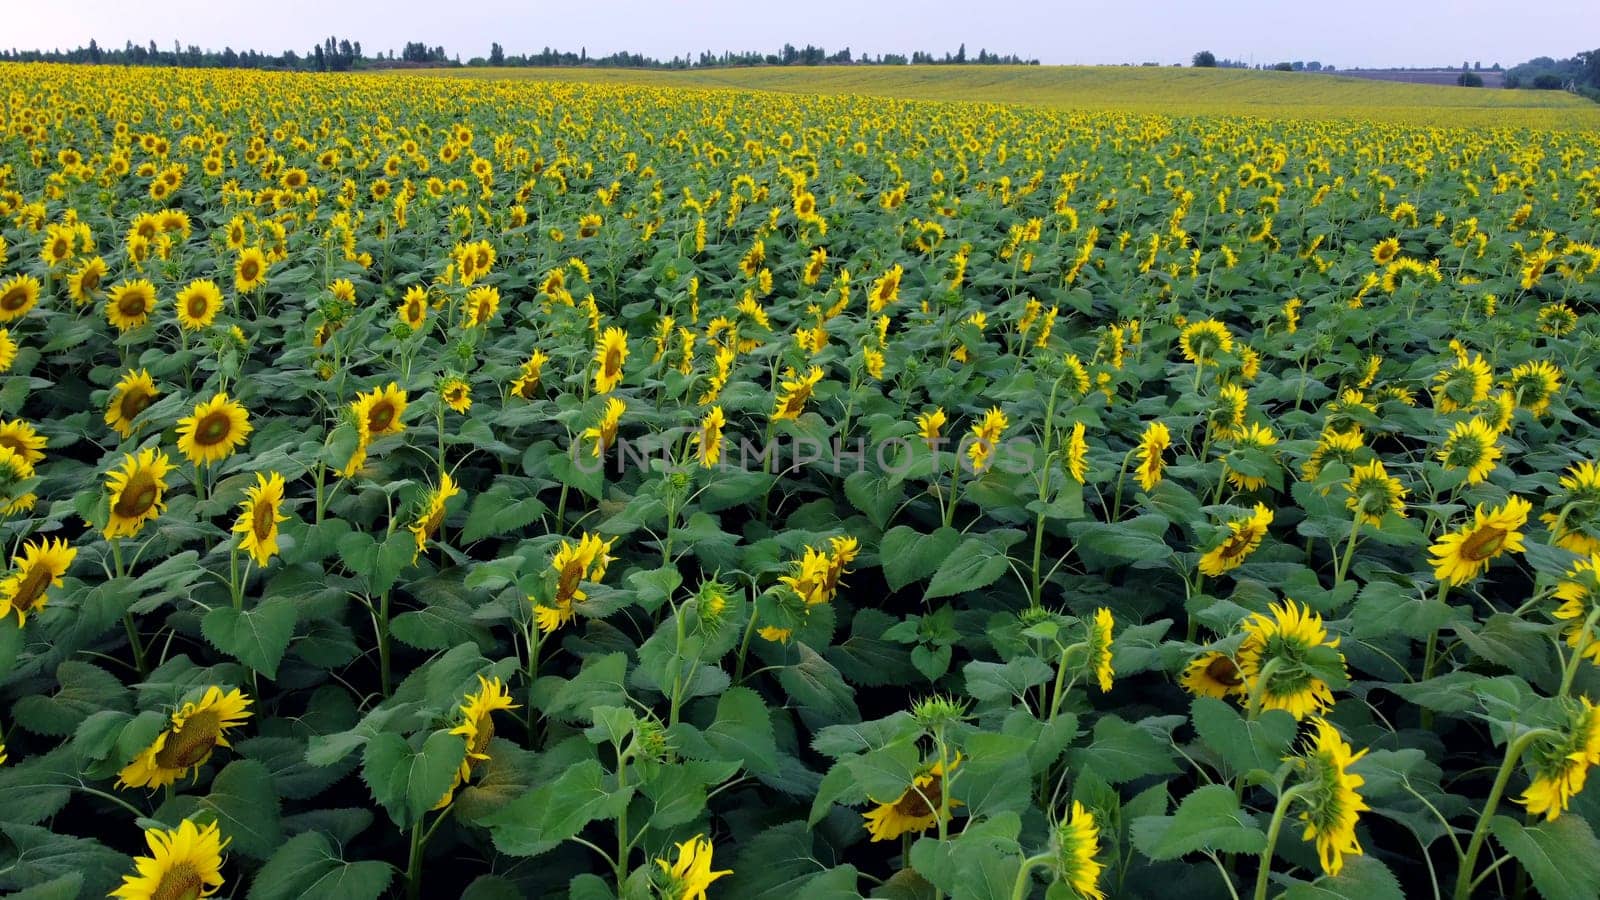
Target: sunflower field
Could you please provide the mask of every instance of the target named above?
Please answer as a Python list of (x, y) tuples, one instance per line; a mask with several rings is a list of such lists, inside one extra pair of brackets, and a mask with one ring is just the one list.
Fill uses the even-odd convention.
[(1147, 114), (609, 84), (6, 65), (0, 120), (0, 793), (0, 890), (21, 898), (807, 898), (1592, 898), (1600, 894), (1600, 790), (1583, 790), (1600, 743), (1600, 149), (1593, 132)]

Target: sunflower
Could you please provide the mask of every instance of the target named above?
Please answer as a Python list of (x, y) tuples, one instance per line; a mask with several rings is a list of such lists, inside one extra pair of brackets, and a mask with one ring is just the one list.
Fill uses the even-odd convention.
[(1554, 820), (1569, 807), (1571, 799), (1584, 789), (1588, 768), (1600, 763), (1600, 712), (1587, 697), (1579, 697), (1577, 702), (1566, 701), (1567, 722), (1564, 731), (1556, 736), (1535, 742), (1528, 750), (1534, 776), (1528, 788), (1518, 800), (1530, 815), (1543, 815), (1548, 820)]
[(1245, 695), (1257, 698), (1262, 709), (1283, 709), (1298, 719), (1325, 709), (1334, 703), (1331, 688), (1312, 665), (1335, 666), (1342, 672), (1345, 660), (1337, 650), (1339, 640), (1329, 638), (1320, 616), (1308, 607), (1287, 598), (1282, 604), (1272, 604), (1269, 615), (1254, 613), (1243, 623), (1244, 638), (1235, 656), (1238, 672), (1246, 686)]
[(1055, 866), (1060, 880), (1069, 886), (1073, 895), (1084, 900), (1104, 900), (1106, 894), (1097, 886), (1104, 867), (1096, 858), (1100, 850), (1098, 826), (1094, 814), (1078, 800), (1073, 800), (1069, 816), (1055, 828), (1053, 845)]
[(107, 265), (101, 257), (95, 256), (84, 261), (75, 272), (68, 277), (69, 294), (76, 304), (90, 303), (97, 296), (100, 286), (108, 272)]
[(1492, 560), (1507, 552), (1520, 552), (1524, 550), (1522, 529), (1532, 508), (1531, 503), (1513, 495), (1503, 505), (1485, 512), (1484, 504), (1479, 504), (1474, 513), (1474, 521), (1460, 530), (1442, 535), (1430, 549), (1433, 558), (1430, 562), (1438, 579), (1458, 586), (1469, 582), (1487, 570)]
[(1234, 661), (1224, 653), (1216, 651), (1207, 651), (1189, 662), (1179, 680), (1182, 687), (1194, 695), (1223, 699), (1231, 695), (1243, 695), (1247, 687)]
[(687, 841), (677, 844), (677, 859), (671, 863), (661, 857), (655, 860), (666, 883), (662, 888), (663, 896), (671, 900), (707, 900), (707, 890), (711, 884), (721, 877), (732, 874), (732, 870), (711, 871), (713, 848), (711, 842), (699, 834)]
[(156, 291), (151, 282), (144, 279), (124, 281), (112, 287), (106, 305), (106, 315), (109, 322), (121, 332), (126, 332), (145, 325), (156, 306)]
[(366, 393), (359, 393), (350, 406), (360, 437), (359, 443), (363, 446), (378, 438), (402, 432), (405, 426), (401, 420), (407, 406), (406, 392), (400, 389), (395, 381)]
[(1215, 365), (1217, 355), (1231, 353), (1233, 349), (1233, 339), (1225, 325), (1213, 318), (1187, 324), (1180, 333), (1179, 343), (1182, 354), (1186, 360), (1201, 366)]
[(47, 445), (47, 439), (39, 435), (31, 423), (21, 419), (0, 420), (0, 447), (7, 447), (24, 459), (30, 465), (36, 465), (45, 459), (45, 455), (42, 451)]
[(11, 337), (9, 329), (0, 328), (0, 374), (10, 370), (16, 359), (18, 348), (17, 344)]
[(605, 331), (595, 351), (594, 358), (595, 370), (594, 381), (596, 393), (604, 395), (609, 393), (616, 387), (623, 377), (623, 368), (628, 356), (626, 334), (621, 328), (611, 327)]
[(426, 493), (416, 520), (408, 528), (414, 536), (416, 544), (413, 560), (413, 565), (426, 548), (427, 541), (436, 533), (443, 523), (446, 513), (446, 505), (451, 498), (460, 494), (459, 488), (448, 473), (443, 473), (439, 485)]
[(230, 747), (226, 732), (240, 726), (251, 714), (246, 708), (253, 702), (236, 688), (226, 693), (219, 686), (211, 685), (198, 702), (190, 701), (172, 713), (169, 727), (158, 735), (154, 741), (121, 771), (117, 784), (118, 788), (147, 787), (152, 790), (169, 785), (195, 771), (208, 760), (216, 746)]
[(1390, 513), (1405, 517), (1404, 497), (1408, 493), (1398, 480), (1388, 474), (1381, 459), (1356, 466), (1346, 486), (1349, 496), (1346, 503), (1348, 509), (1353, 512), (1357, 523), (1380, 527), (1384, 516)]
[(462, 736), (467, 746), (467, 753), (457, 771), (452, 784), (434, 808), (441, 809), (449, 805), (459, 787), (470, 780), (473, 769), (490, 759), (487, 751), (495, 733), (492, 713), (499, 710), (510, 710), (519, 708), (512, 700), (509, 693), (499, 678), (487, 679), (479, 675), (480, 690), (467, 694), (459, 708), (461, 722), (449, 733)]
[(1555, 618), (1569, 623), (1563, 632), (1568, 645), (1600, 666), (1600, 641), (1591, 630), (1585, 634), (1587, 617), (1600, 607), (1600, 552), (1575, 562), (1555, 588), (1554, 597), (1562, 602), (1553, 614)]
[(511, 387), (511, 393), (518, 397), (528, 400), (534, 399), (542, 378), (543, 367), (547, 364), (549, 357), (541, 351), (536, 349), (522, 365), (517, 378), (513, 380)]
[(1139, 457), (1137, 476), (1141, 488), (1147, 492), (1153, 489), (1162, 479), (1164, 463), (1163, 453), (1171, 446), (1171, 436), (1168, 427), (1160, 421), (1152, 421), (1145, 430), (1137, 449)]
[(578, 235), (581, 238), (591, 238), (597, 236), (603, 223), (602, 217), (597, 214), (580, 215)]
[(1248, 556), (1256, 550), (1268, 532), (1268, 528), (1273, 521), (1275, 515), (1263, 504), (1257, 503), (1252, 513), (1247, 516), (1229, 522), (1227, 535), (1221, 543), (1203, 555), (1199, 562), (1200, 573), (1210, 577), (1216, 577), (1240, 566)]
[(946, 415), (942, 408), (936, 408), (931, 411), (917, 415), (915, 420), (918, 428), (918, 434), (932, 445), (936, 441), (940, 438), (943, 426), (948, 422)]
[(1565, 493), (1556, 495), (1553, 502), (1561, 512), (1543, 514), (1540, 519), (1550, 527), (1556, 546), (1581, 555), (1600, 553), (1600, 466), (1593, 461), (1585, 460), (1567, 469), (1558, 481)]
[(1085, 437), (1085, 426), (1083, 422), (1076, 422), (1069, 434), (1064, 451), (1063, 460), (1069, 476), (1080, 485), (1086, 483), (1087, 473), (1087, 455), (1088, 449)]
[(772, 422), (797, 419), (813, 395), (814, 389), (824, 375), (823, 370), (817, 366), (811, 366), (803, 376), (797, 375), (791, 370), (781, 382), (781, 391), (775, 403), (774, 411), (771, 417)]
[(426, 322), (429, 306), (427, 289), (419, 285), (414, 285), (407, 289), (398, 311), (400, 318), (414, 331), (420, 330)]
[(471, 328), (487, 325), (497, 313), (500, 301), (500, 295), (497, 288), (487, 285), (472, 288), (465, 297), (465, 327)]
[(972, 426), (971, 433), (972, 441), (968, 446), (966, 452), (971, 464), (973, 473), (981, 473), (990, 467), (998, 444), (1009, 424), (1007, 417), (999, 407), (991, 407), (980, 422)]
[(259, 247), (248, 247), (240, 252), (235, 262), (235, 290), (241, 294), (252, 293), (266, 283), (268, 260)]
[(144, 833), (152, 855), (134, 858), (137, 874), (123, 876), (123, 884), (109, 896), (130, 900), (193, 900), (215, 895), (224, 882), (221, 870), (223, 863), (222, 851), (228, 841), (222, 838), (218, 824), (214, 821), (199, 829), (192, 821), (185, 819), (174, 829), (149, 828)]
[(550, 604), (537, 604), (534, 609), (537, 625), (542, 632), (549, 633), (572, 621), (576, 614), (572, 604), (588, 597), (581, 586), (583, 582), (599, 583), (611, 561), (609, 551), (615, 539), (604, 541), (596, 535), (584, 534), (577, 544), (564, 540), (552, 560), (551, 569), (556, 578), (555, 592)]
[(1455, 364), (1447, 367), (1435, 375), (1434, 404), (1441, 413), (1449, 413), (1475, 405), (1488, 399), (1493, 377), (1490, 367), (1477, 353), (1468, 358), (1462, 351)]
[(176, 298), (177, 316), (180, 327), (187, 331), (197, 331), (210, 327), (222, 307), (222, 293), (213, 280), (205, 279), (196, 279), (179, 291)]
[[(1256, 423), (1252, 423), (1230, 435), (1236, 449), (1254, 450), (1269, 454), (1278, 442), (1278, 438), (1269, 428)], [(1258, 490), (1268, 484), (1265, 476), (1247, 475), (1225, 466), (1227, 482), (1242, 492)]]
[(614, 397), (608, 399), (598, 423), (582, 432), (582, 438), (595, 441), (592, 456), (601, 457), (615, 440), (621, 416), (626, 410), (626, 403), (620, 399)]
[(273, 472), (266, 475), (257, 472), (255, 485), (246, 489), (239, 516), (232, 528), (233, 532), (242, 535), (240, 547), (251, 555), (258, 566), (265, 567), (271, 558), (278, 553), (279, 524), (289, 518), (281, 512), (286, 480), (281, 474)]
[(471, 387), (466, 381), (458, 377), (451, 377), (444, 380), (439, 387), (440, 396), (446, 406), (459, 413), (467, 413), (472, 406)]
[(1534, 417), (1541, 417), (1548, 411), (1552, 397), (1561, 389), (1562, 370), (1547, 362), (1537, 361), (1513, 367), (1505, 386), (1512, 394), (1518, 407), (1528, 410)]
[[(906, 833), (920, 833), (937, 824), (943, 807), (946, 812), (964, 804), (952, 798), (946, 800), (944, 793), (946, 769), (942, 763), (924, 764), (923, 769), (893, 802), (870, 801), (878, 805), (863, 815), (872, 842), (893, 840)], [(962, 761), (959, 751), (947, 769), (952, 775)]]
[(1398, 238), (1390, 237), (1374, 245), (1371, 251), (1371, 257), (1376, 266), (1385, 267), (1394, 260), (1401, 250)]
[(1494, 469), (1502, 453), (1498, 445), (1496, 433), (1479, 417), (1469, 421), (1456, 423), (1446, 437), (1440, 450), (1436, 455), (1446, 471), (1461, 469), (1467, 470), (1467, 484), (1477, 484), (1483, 482)]
[(149, 407), (161, 392), (157, 389), (148, 370), (127, 371), (113, 388), (108, 401), (104, 421), (126, 439), (133, 433), (135, 419)]
[(22, 318), (36, 305), (41, 291), (40, 282), (30, 274), (19, 274), (0, 284), (0, 323), (7, 323)]
[(1343, 867), (1345, 855), (1362, 855), (1355, 831), (1360, 813), (1369, 809), (1358, 790), (1364, 783), (1363, 777), (1350, 771), (1350, 767), (1366, 754), (1367, 750), (1354, 753), (1335, 728), (1319, 715), (1311, 719), (1316, 734), (1302, 754), (1293, 759), (1304, 792), (1296, 795), (1303, 808), (1298, 817), (1305, 825), (1301, 840), (1315, 841), (1322, 870), (1329, 876), (1337, 876)]
[(177, 430), (179, 451), (196, 466), (213, 464), (225, 460), (244, 444), (253, 428), (249, 421), (249, 414), (243, 405), (229, 398), (226, 393), (217, 393), (209, 400), (196, 404), (192, 414), (179, 420)]
[(1112, 651), (1114, 620), (1110, 610), (1101, 606), (1088, 623), (1086, 643), (1088, 661), (1102, 693), (1109, 692), (1113, 684), (1114, 672), (1112, 664)]
[(104, 534), (108, 539), (123, 536), (134, 537), (141, 531), (145, 522), (156, 518), (165, 508), (163, 496), (167, 486), (165, 477), (172, 469), (169, 457), (157, 448), (146, 448), (138, 453), (125, 455), (119, 468), (108, 473), (106, 485), (109, 496), (109, 515)]
[(1226, 384), (1219, 390), (1211, 409), (1207, 411), (1208, 425), (1216, 439), (1225, 440), (1233, 438), (1245, 424), (1249, 400), (1248, 391), (1237, 384)]
[(722, 408), (714, 404), (701, 420), (698, 431), (693, 436), (693, 444), (696, 449), (696, 456), (701, 468), (711, 468), (717, 465), (722, 455), (723, 432), (726, 422)]
[(14, 611), (18, 614), (19, 626), (25, 625), (28, 615), (47, 606), (49, 587), (63, 587), (62, 577), (75, 559), (77, 551), (61, 539), (44, 539), (41, 543), (25, 542), (21, 555), (13, 557), (14, 572), (0, 582), (0, 620)]

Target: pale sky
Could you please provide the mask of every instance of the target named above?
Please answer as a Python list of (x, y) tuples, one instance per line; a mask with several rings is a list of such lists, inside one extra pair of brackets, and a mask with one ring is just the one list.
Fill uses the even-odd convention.
[(1465, 60), (1509, 66), (1539, 55), (1563, 57), (1600, 45), (1600, 9), (1594, 0), (1546, 0), (1520, 5), (1501, 0), (1080, 0), (808, 0), (796, 4), (767, 0), (585, 0), (273, 0), (249, 3), (230, 0), (5, 0), (0, 3), (0, 45), (24, 49), (66, 49), (95, 39), (104, 47), (119, 47), (129, 40), (170, 49), (174, 39), (210, 49), (307, 50), (329, 34), (362, 42), (366, 56), (419, 40), (466, 59), (487, 55), (490, 41), (499, 41), (508, 53), (586, 47), (591, 57), (624, 50), (661, 58), (723, 50), (775, 52), (785, 42), (870, 53), (950, 50), (964, 41), (971, 56), (981, 47), (1056, 64), (1185, 63), (1200, 48), (1245, 61), (1316, 60), (1340, 66), (1459, 65)]

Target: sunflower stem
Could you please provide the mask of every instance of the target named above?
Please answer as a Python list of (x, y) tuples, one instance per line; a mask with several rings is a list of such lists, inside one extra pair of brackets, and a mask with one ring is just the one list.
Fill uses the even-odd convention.
[(1283, 792), (1279, 797), (1267, 833), (1266, 845), (1260, 854), (1260, 861), (1254, 893), (1254, 900), (1265, 900), (1271, 871), (1271, 863), (1284, 819), (1292, 802), (1308, 790), (1310, 786), (1302, 784)]
[(1359, 532), (1360, 520), (1358, 516), (1352, 522), (1351, 529), (1342, 558), (1336, 568), (1334, 585), (1336, 589), (1341, 586), (1347, 575), (1352, 562)]
[(1042, 853), (1022, 860), (1011, 893), (1012, 900), (1024, 900), (1028, 895), (1031, 884), (1031, 872), (1036, 867), (1047, 864), (1053, 859), (1049, 853)]
[(407, 874), (407, 885), (406, 889), (408, 900), (420, 900), (422, 871), (421, 866), (423, 844), (422, 839), (422, 823), (420, 819), (411, 829)]
[(1538, 728), (1529, 730), (1508, 743), (1506, 753), (1461, 861), (1453, 895), (1456, 900), (1467, 900), (1471, 895), (1476, 858), (1487, 836), (1489, 823), (1492, 818), (1511, 775), (1525, 750), (1535, 740), (1554, 735), (1551, 729)]
[(379, 612), (376, 624), (380, 669), (380, 681), (382, 693), (386, 699), (391, 693), (391, 667), (389, 629), (390, 607), (390, 592), (386, 590), (381, 593)]
[(242, 610), (242, 586), (239, 579), (238, 552), (237, 540), (230, 549), (230, 567), (229, 584), (233, 607), (237, 610)]

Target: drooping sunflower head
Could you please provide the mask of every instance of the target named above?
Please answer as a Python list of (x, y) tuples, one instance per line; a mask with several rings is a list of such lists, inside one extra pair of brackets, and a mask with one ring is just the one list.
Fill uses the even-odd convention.
[(1225, 325), (1213, 318), (1190, 323), (1184, 327), (1180, 333), (1179, 341), (1182, 354), (1185, 359), (1198, 365), (1214, 365), (1218, 356), (1233, 353), (1233, 338)]
[(1479, 354), (1473, 354), (1469, 357), (1463, 354), (1458, 356), (1456, 362), (1440, 371), (1435, 377), (1434, 397), (1436, 407), (1440, 412), (1449, 413), (1475, 405), (1487, 399), (1493, 380), (1492, 370)]
[(1086, 440), (1086, 425), (1081, 421), (1074, 424), (1072, 429), (1069, 433), (1064, 452), (1064, 465), (1070, 477), (1080, 484), (1085, 484), (1088, 475), (1087, 460), (1088, 448)]
[(551, 572), (555, 577), (554, 593), (549, 604), (536, 604), (534, 611), (537, 624), (541, 631), (549, 633), (572, 621), (576, 615), (572, 605), (587, 598), (582, 586), (584, 582), (599, 582), (612, 559), (608, 553), (615, 540), (606, 541), (594, 534), (584, 534), (577, 543), (564, 540), (551, 562)]
[(919, 833), (937, 824), (942, 814), (948, 817), (948, 811), (962, 805), (960, 801), (945, 796), (946, 782), (961, 763), (961, 756), (958, 752), (948, 767), (936, 761), (925, 762), (912, 781), (893, 802), (872, 801), (877, 806), (862, 815), (872, 842), (893, 840), (906, 833)]
[(1364, 785), (1364, 779), (1350, 770), (1352, 764), (1366, 755), (1366, 750), (1354, 753), (1335, 728), (1321, 716), (1311, 718), (1314, 734), (1302, 754), (1293, 759), (1300, 778), (1300, 820), (1306, 824), (1301, 839), (1315, 842), (1323, 872), (1336, 877), (1343, 867), (1344, 856), (1362, 854), (1355, 832), (1360, 813), (1369, 808), (1357, 789)]
[(1249, 400), (1248, 391), (1238, 384), (1225, 384), (1218, 392), (1207, 414), (1208, 426), (1216, 439), (1227, 440), (1233, 437), (1245, 424)]
[(110, 894), (122, 900), (193, 900), (214, 895), (225, 882), (221, 872), (223, 862), (222, 851), (229, 841), (222, 837), (218, 824), (214, 821), (199, 829), (192, 821), (186, 819), (175, 829), (150, 828), (144, 835), (152, 855), (135, 857), (136, 874), (123, 876), (123, 884)]
[(1481, 418), (1474, 418), (1468, 421), (1455, 423), (1436, 455), (1445, 470), (1465, 469), (1467, 473), (1467, 484), (1477, 484), (1483, 482), (1495, 468), (1496, 462), (1502, 454), (1495, 431)]
[(1079, 801), (1073, 799), (1068, 816), (1053, 829), (1051, 845), (1052, 866), (1061, 882), (1069, 886), (1075, 896), (1084, 900), (1104, 900), (1105, 895), (1098, 885), (1104, 866), (1097, 858), (1100, 850), (1099, 829), (1094, 814)]
[(1308, 607), (1287, 598), (1283, 603), (1271, 605), (1270, 614), (1254, 613), (1246, 620), (1243, 627), (1244, 637), (1236, 656), (1238, 671), (1246, 686), (1246, 694), (1257, 699), (1262, 709), (1283, 709), (1298, 719), (1325, 709), (1334, 703), (1328, 677), (1344, 678), (1345, 664), (1336, 638), (1330, 638), (1320, 616)]
[(1542, 815), (1548, 820), (1554, 820), (1567, 810), (1573, 797), (1582, 791), (1590, 767), (1600, 763), (1600, 710), (1585, 696), (1576, 700), (1566, 699), (1563, 704), (1567, 719), (1556, 735), (1537, 740), (1529, 747), (1525, 759), (1533, 774), (1531, 784), (1518, 800), (1530, 815)]
[(1548, 411), (1551, 400), (1560, 389), (1562, 374), (1560, 369), (1546, 361), (1536, 361), (1514, 367), (1505, 386), (1511, 393), (1518, 407), (1528, 410), (1534, 417), (1541, 417)]
[(1568, 623), (1562, 632), (1568, 645), (1578, 650), (1588, 658), (1600, 666), (1600, 628), (1588, 623), (1588, 617), (1600, 609), (1600, 551), (1576, 562), (1566, 571), (1556, 587), (1554, 597), (1562, 602), (1553, 614), (1555, 618)]
[(1151, 421), (1144, 431), (1137, 449), (1139, 460), (1137, 475), (1142, 489), (1149, 492), (1161, 481), (1165, 465), (1164, 454), (1171, 445), (1170, 429), (1161, 421)]
[(176, 298), (178, 322), (183, 329), (189, 331), (197, 331), (210, 327), (222, 307), (222, 294), (215, 282), (208, 279), (197, 279), (180, 290)]
[(1255, 491), (1267, 485), (1269, 472), (1276, 468), (1276, 459), (1271, 450), (1278, 444), (1278, 438), (1270, 428), (1259, 423), (1253, 422), (1231, 434), (1233, 449), (1229, 452), (1225, 469), (1228, 482), (1241, 491)]
[(655, 860), (658, 867), (655, 877), (662, 896), (676, 900), (706, 900), (707, 890), (714, 881), (732, 873), (732, 870), (712, 871), (713, 848), (710, 841), (700, 834), (687, 841), (677, 844), (677, 855), (674, 861), (661, 858)]
[(133, 433), (135, 419), (149, 407), (160, 393), (147, 370), (128, 370), (114, 386), (109, 397), (104, 421), (126, 439)]
[(107, 320), (121, 332), (126, 332), (145, 325), (156, 306), (156, 291), (151, 282), (144, 279), (119, 282), (111, 289), (106, 306)]
[(460, 494), (460, 489), (448, 473), (442, 473), (439, 485), (428, 491), (424, 497), (416, 518), (409, 527), (416, 541), (413, 564), (426, 548), (426, 543), (438, 530), (444, 522), (447, 511), (447, 504), (450, 499)]
[(1109, 692), (1113, 684), (1114, 672), (1112, 661), (1113, 656), (1112, 652), (1114, 619), (1109, 609), (1102, 607), (1095, 612), (1093, 617), (1086, 622), (1087, 626), (1085, 640), (1087, 667), (1096, 679), (1102, 693)]
[(170, 726), (119, 773), (118, 787), (145, 787), (154, 789), (166, 786), (195, 771), (209, 759), (216, 747), (229, 747), (227, 732), (242, 725), (251, 715), (248, 709), (252, 701), (237, 688), (224, 692), (221, 687), (212, 684), (197, 701), (190, 701), (172, 713)]
[(196, 405), (191, 415), (178, 421), (178, 447), (181, 453), (196, 466), (213, 464), (225, 460), (244, 444), (253, 428), (249, 421), (249, 415), (244, 406), (224, 393), (217, 393), (210, 399)]
[(1193, 695), (1223, 699), (1232, 695), (1242, 696), (1247, 688), (1235, 662), (1226, 654), (1219, 651), (1209, 651), (1199, 655), (1188, 663), (1179, 679), (1181, 686)]
[(105, 535), (108, 539), (123, 536), (134, 537), (142, 530), (144, 523), (158, 516), (166, 508), (163, 498), (167, 485), (164, 478), (172, 469), (169, 457), (157, 448), (147, 448), (135, 454), (126, 454), (118, 467), (107, 475), (106, 488), (109, 495), (108, 516)]
[(472, 406), (471, 387), (465, 380), (457, 376), (451, 376), (442, 381), (439, 387), (440, 398), (447, 407), (459, 413), (467, 413)]
[(1275, 514), (1262, 503), (1257, 503), (1251, 513), (1243, 517), (1233, 519), (1227, 523), (1227, 532), (1220, 543), (1202, 556), (1199, 562), (1200, 572), (1209, 577), (1219, 576), (1242, 565), (1246, 558), (1257, 549), (1267, 534)]
[(1390, 513), (1405, 517), (1404, 497), (1408, 493), (1398, 480), (1388, 474), (1381, 460), (1374, 460), (1368, 463), (1355, 466), (1346, 487), (1348, 493), (1347, 506), (1355, 515), (1356, 523), (1380, 528), (1383, 518)]
[(930, 411), (916, 415), (916, 421), (919, 435), (929, 441), (937, 440), (941, 435), (941, 431), (947, 420), (946, 415), (942, 408), (936, 408)]
[(1551, 505), (1557, 512), (1546, 513), (1540, 518), (1550, 527), (1555, 545), (1582, 555), (1600, 553), (1600, 465), (1590, 460), (1584, 460), (1567, 469), (1560, 479), (1561, 491), (1554, 496)]
[(266, 566), (271, 557), (278, 553), (279, 524), (289, 518), (281, 510), (286, 482), (281, 474), (274, 472), (266, 474), (257, 473), (255, 485), (246, 489), (239, 515), (231, 531), (241, 535), (240, 549), (250, 554), (258, 566)]
[(817, 366), (811, 366), (804, 375), (797, 375), (791, 372), (781, 383), (781, 391), (776, 401), (771, 421), (794, 420), (803, 412), (823, 374), (823, 370)]
[(76, 557), (77, 550), (69, 546), (64, 539), (46, 539), (40, 542), (29, 541), (24, 544), (21, 554), (13, 558), (13, 572), (0, 581), (0, 620), (16, 611), (20, 625), (25, 625), (28, 616), (47, 606), (49, 588), (63, 586), (62, 578)]
[(1476, 508), (1473, 522), (1456, 531), (1444, 534), (1430, 549), (1431, 562), (1438, 580), (1456, 585), (1468, 583), (1487, 570), (1492, 561), (1507, 552), (1523, 552), (1523, 530), (1532, 507), (1530, 502), (1513, 495), (1502, 505), (1486, 511), (1482, 503)]

